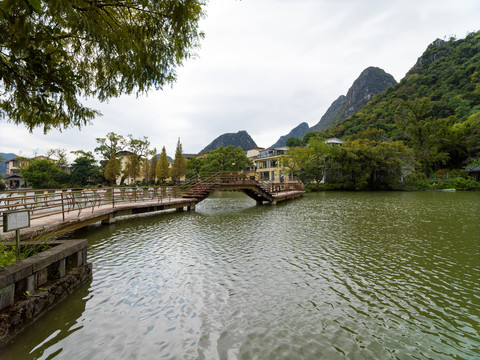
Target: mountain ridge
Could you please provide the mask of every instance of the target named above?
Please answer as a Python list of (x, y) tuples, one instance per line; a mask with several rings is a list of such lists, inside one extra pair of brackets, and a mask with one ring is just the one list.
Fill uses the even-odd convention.
[(222, 146), (226, 147), (227, 146), (233, 145), (235, 148), (238, 147), (245, 151), (257, 147), (257, 145), (246, 130), (242, 130), (235, 133), (226, 133), (219, 136), (203, 149), (198, 153), (200, 154), (215, 150)]

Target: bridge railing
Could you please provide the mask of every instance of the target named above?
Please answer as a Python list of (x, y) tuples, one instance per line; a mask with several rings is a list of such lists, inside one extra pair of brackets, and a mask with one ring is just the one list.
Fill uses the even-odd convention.
[(186, 188), (187, 189), (197, 188), (200, 192), (201, 189), (213, 184), (256, 184), (261, 186), (266, 191), (270, 193), (275, 193), (289, 191), (303, 191), (304, 189), (303, 184), (295, 178), (291, 179), (285, 178), (285, 181), (279, 182), (265, 181), (261, 179), (258, 173), (248, 172), (223, 171), (221, 172), (209, 172), (201, 173), (187, 183)]
[(109, 206), (114, 207), (123, 203), (154, 201), (160, 203), (165, 200), (175, 198), (180, 198), (190, 190), (195, 188), (198, 192), (203, 188), (217, 184), (258, 184), (270, 193), (276, 193), (284, 191), (303, 191), (303, 187), (300, 183), (294, 182), (274, 183), (261, 181), (257, 174), (236, 172), (217, 172), (213, 173), (201, 173), (197, 178), (180, 185), (174, 186), (122, 187), (78, 189), (30, 190), (19, 190), (0, 193), (0, 218), (6, 211), (30, 210), (31, 219), (39, 218), (55, 214), (62, 214), (62, 218), (65, 219), (65, 214), (76, 211), (78, 217), (83, 211), (92, 210), (101, 206)]
[(55, 214), (62, 214), (62, 218), (65, 219), (65, 214), (74, 211), (78, 212), (77, 216), (84, 210), (89, 209), (93, 212), (96, 207), (105, 206), (109, 206), (114, 207), (119, 204), (136, 202), (155, 201), (159, 203), (167, 199), (177, 198), (181, 196), (184, 190), (180, 187), (176, 186), (151, 186), (149, 187), (135, 187), (133, 188), (125, 187), (79, 189), (31, 190), (18, 190), (11, 192), (0, 194), (0, 218), (6, 211), (30, 210), (31, 219), (39, 218)]

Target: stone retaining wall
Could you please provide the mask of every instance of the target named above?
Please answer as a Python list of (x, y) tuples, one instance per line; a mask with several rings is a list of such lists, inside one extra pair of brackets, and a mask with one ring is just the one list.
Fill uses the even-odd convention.
[(92, 265), (86, 262), (88, 240), (57, 240), (51, 242), (52, 247), (40, 253), (9, 266), (0, 269), (0, 346), (4, 345), (20, 332), (29, 324), (34, 321), (46, 311), (75, 291), (80, 286), (90, 279), (92, 275)]

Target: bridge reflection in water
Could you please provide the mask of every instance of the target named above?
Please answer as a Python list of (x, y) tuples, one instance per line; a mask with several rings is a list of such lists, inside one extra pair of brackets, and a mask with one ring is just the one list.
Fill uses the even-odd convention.
[[(278, 183), (261, 181), (256, 176), (252, 176), (239, 172), (219, 172), (215, 173), (200, 174), (197, 178), (175, 186), (123, 187), (80, 189), (28, 190), (13, 191), (0, 199), (0, 216), (9, 211), (30, 210), (30, 227), (21, 230), (21, 239), (35, 239), (60, 235), (100, 221), (105, 224), (113, 223), (117, 217), (174, 209), (181, 210), (195, 210), (195, 205), (214, 193), (221, 190), (241, 191), (256, 201), (257, 205), (268, 203), (274, 205), (280, 202), (303, 196), (304, 192), (303, 185), (297, 180)], [(14, 239), (15, 231), (5, 232), (0, 232), (4, 239)]]

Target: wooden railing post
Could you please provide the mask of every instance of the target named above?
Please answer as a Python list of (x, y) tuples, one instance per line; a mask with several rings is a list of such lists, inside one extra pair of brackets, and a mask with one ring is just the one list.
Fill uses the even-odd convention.
[(65, 217), (64, 202), (64, 197), (63, 190), (61, 190), (61, 196), (62, 212), (62, 217), (63, 221), (65, 221)]

